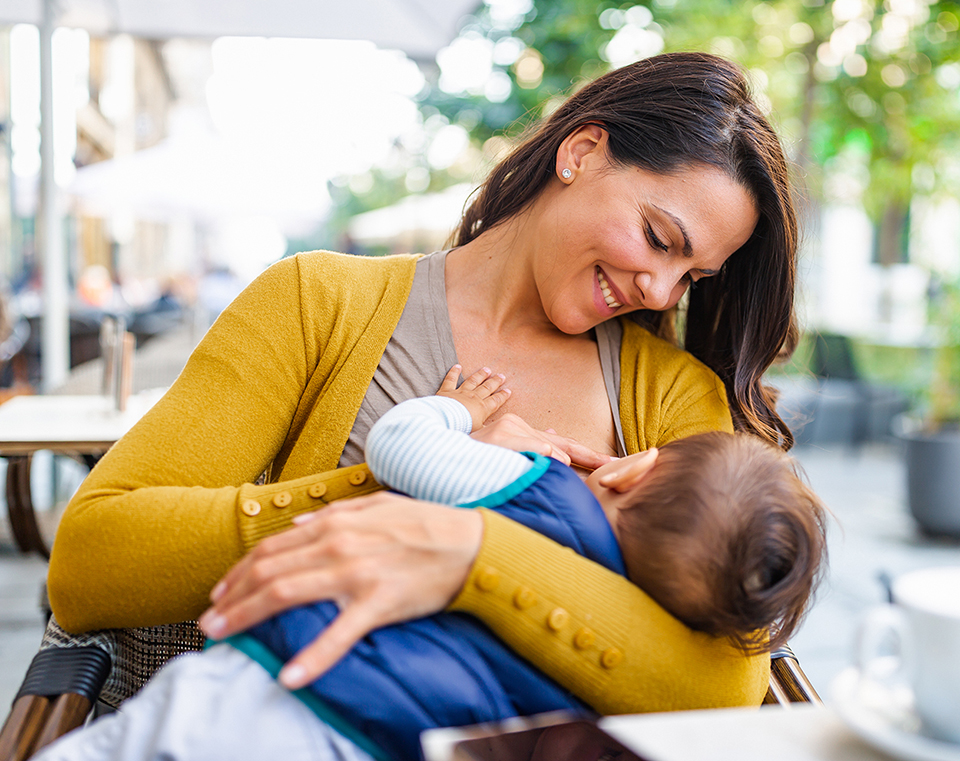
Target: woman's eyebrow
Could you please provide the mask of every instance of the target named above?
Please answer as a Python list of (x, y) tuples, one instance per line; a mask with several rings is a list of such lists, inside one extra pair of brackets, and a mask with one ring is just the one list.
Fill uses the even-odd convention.
[(693, 253), (692, 244), (685, 227), (680, 219), (670, 212), (658, 206), (654, 205), (654, 207), (663, 213), (675, 223), (679, 229), (684, 240), (683, 253), (686, 257), (692, 257)]

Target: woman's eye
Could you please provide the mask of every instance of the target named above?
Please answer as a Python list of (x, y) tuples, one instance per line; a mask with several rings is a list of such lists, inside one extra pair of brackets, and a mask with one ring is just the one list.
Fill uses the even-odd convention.
[(660, 240), (655, 234), (651, 225), (647, 222), (646, 227), (646, 231), (649, 242), (652, 246), (665, 252), (669, 251), (669, 246)]

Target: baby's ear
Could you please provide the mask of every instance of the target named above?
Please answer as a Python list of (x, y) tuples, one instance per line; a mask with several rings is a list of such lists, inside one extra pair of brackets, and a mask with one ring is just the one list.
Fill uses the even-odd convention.
[(658, 451), (655, 447), (648, 450), (624, 457), (617, 461), (617, 466), (614, 471), (603, 476), (600, 480), (600, 485), (620, 493), (625, 492), (639, 485), (652, 471), (657, 459)]

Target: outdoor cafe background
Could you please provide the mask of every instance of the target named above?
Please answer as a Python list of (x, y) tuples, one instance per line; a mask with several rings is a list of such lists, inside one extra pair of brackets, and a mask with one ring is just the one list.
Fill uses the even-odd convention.
[[(960, 276), (960, 4), (927, 0), (788, 0), (723, 4), (700, 0), (656, 0), (635, 4), (604, 0), (465, 0), (410, 5), (383, 0), (349, 4), (295, 0), (219, 3), (74, 0), (0, 0), (0, 87), (0, 292), (5, 318), (0, 324), (0, 389), (4, 396), (61, 388), (70, 368), (100, 355), (99, 327), (105, 315), (122, 315), (142, 344), (176, 328), (197, 337), (225, 303), (271, 261), (300, 250), (322, 247), (353, 252), (427, 251), (441, 247), (468, 194), (527, 121), (552, 107), (580, 80), (662, 50), (702, 48), (733, 57), (749, 68), (755, 92), (785, 137), (801, 191), (805, 233), (801, 261), (801, 308), (805, 327), (839, 336), (846, 352), (840, 375), (855, 384), (833, 396), (829, 415), (817, 415), (821, 379), (810, 385), (810, 372), (837, 374), (837, 363), (825, 367), (809, 337), (792, 365), (775, 373), (788, 401), (807, 419), (800, 440), (848, 438), (855, 444), (888, 435), (895, 412), (923, 405), (936, 347), (951, 339), (944, 326), (929, 317)], [(64, 478), (55, 500), (68, 497), (72, 479)], [(865, 398), (872, 419), (856, 422)], [(341, 39), (291, 39), (294, 34)]]

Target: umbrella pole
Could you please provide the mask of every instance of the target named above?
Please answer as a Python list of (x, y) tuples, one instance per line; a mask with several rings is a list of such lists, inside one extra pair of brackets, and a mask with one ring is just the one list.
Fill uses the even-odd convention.
[(63, 242), (62, 219), (59, 203), (59, 194), (55, 179), (53, 111), (53, 72), (52, 39), (55, 26), (55, 0), (44, 0), (42, 22), (40, 26), (41, 120), (41, 195), (42, 235), (41, 239), (43, 268), (43, 305), (41, 339), (41, 386), (43, 391), (50, 391), (63, 383), (69, 373), (69, 323), (67, 269)]

